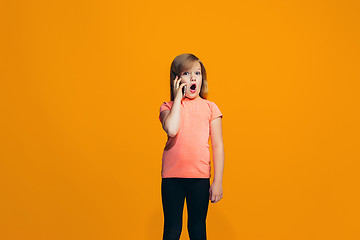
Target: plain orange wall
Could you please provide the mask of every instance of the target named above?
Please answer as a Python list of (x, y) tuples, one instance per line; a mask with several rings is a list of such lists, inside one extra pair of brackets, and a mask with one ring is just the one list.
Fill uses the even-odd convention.
[[(208, 239), (285, 240), (360, 239), (359, 222), (359, 79), (359, 32), (360, 9), (358, 1), (184, 1), (34, 1), (0, 1), (1, 44), (0, 61), (0, 129), (0, 240), (25, 239), (68, 239), (139, 239), (160, 240), (162, 235), (163, 219), (161, 196), (161, 155), (167, 138), (158, 119), (160, 104), (170, 100), (169, 71), (172, 58), (183, 53), (193, 53), (203, 61), (208, 72), (209, 100), (216, 102), (223, 113), (223, 132), (225, 152), (225, 167), (223, 181), (223, 199), (215, 204), (210, 203), (207, 221)], [(186, 205), (181, 240), (188, 239)]]

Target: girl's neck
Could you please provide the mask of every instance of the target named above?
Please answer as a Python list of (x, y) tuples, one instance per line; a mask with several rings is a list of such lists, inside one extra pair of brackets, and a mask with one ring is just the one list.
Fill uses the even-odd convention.
[(200, 96), (198, 96), (196, 97), (192, 99), (191, 99), (187, 97), (183, 98), (182, 101), (196, 101), (202, 99)]

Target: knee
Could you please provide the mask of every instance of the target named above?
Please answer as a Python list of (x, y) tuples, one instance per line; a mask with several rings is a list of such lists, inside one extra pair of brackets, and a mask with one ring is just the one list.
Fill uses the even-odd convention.
[(181, 235), (182, 227), (181, 225), (167, 226), (165, 224), (163, 235), (163, 240), (179, 240)]
[(204, 223), (200, 223), (196, 224), (193, 224), (188, 226), (188, 228), (190, 240), (206, 240), (206, 224)]

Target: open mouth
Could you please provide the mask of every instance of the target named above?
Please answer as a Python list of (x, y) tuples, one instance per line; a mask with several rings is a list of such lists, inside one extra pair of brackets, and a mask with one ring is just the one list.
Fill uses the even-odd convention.
[(190, 86), (190, 90), (193, 94), (196, 90), (196, 84), (195, 83)]

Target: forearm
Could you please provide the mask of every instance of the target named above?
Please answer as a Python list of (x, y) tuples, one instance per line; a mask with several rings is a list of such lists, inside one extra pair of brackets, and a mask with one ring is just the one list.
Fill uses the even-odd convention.
[(166, 119), (165, 118), (164, 129), (170, 137), (173, 137), (178, 133), (180, 124), (180, 114), (181, 100), (175, 98), (175, 99), (172, 106), (170, 111)]
[(213, 155), (214, 171), (214, 178), (213, 182), (222, 183), (224, 166), (224, 148), (222, 144), (221, 146), (217, 146), (212, 148)]

